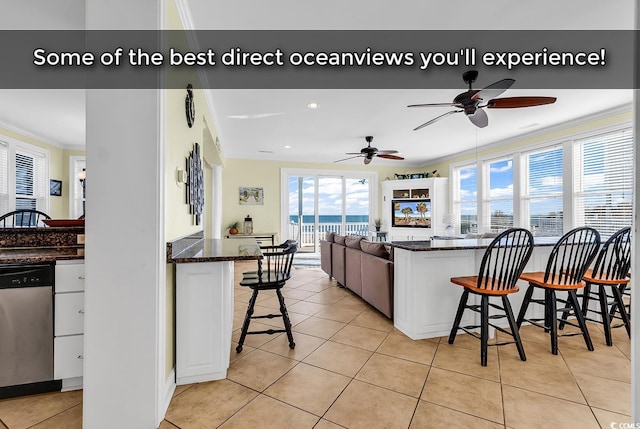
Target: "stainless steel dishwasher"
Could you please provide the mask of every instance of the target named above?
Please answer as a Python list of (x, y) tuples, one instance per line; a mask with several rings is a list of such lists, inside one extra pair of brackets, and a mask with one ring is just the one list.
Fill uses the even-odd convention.
[(56, 390), (60, 390), (59, 383), (53, 382), (53, 304), (54, 264), (25, 264), (23, 265), (0, 265), (0, 398), (10, 397)]

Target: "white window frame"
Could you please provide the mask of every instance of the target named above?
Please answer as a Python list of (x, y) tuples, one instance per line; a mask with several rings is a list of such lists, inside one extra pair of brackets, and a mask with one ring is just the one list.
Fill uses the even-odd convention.
[[(452, 179), (450, 182), (450, 193), (452, 197), (450, 212), (453, 213), (456, 225), (456, 233), (460, 233), (462, 210), (461, 211), (462, 202), (460, 194), (460, 171), (467, 168), (475, 167), (476, 171), (476, 179), (478, 178), (479, 172), (478, 164), (474, 161), (473, 162), (461, 163), (452, 168), (450, 176)], [(476, 183), (476, 218), (478, 218), (478, 206), (477, 208), (478, 200), (478, 183)], [(477, 219), (476, 222), (476, 231), (478, 227)]]
[(579, 225), (575, 207), (574, 160), (573, 149), (576, 142), (612, 132), (627, 130), (633, 131), (631, 123), (627, 121), (619, 124), (594, 129), (568, 137), (543, 141), (539, 143), (519, 147), (515, 149), (492, 153), (455, 163), (451, 163), (449, 169), (450, 177), (454, 178), (450, 183), (452, 199), (450, 203), (450, 210), (458, 216), (455, 210), (458, 182), (455, 178), (456, 172), (461, 168), (475, 164), (483, 168), (477, 168), (478, 233), (490, 232), (484, 227), (490, 223), (486, 220), (485, 203), (488, 199), (488, 183), (486, 178), (488, 173), (486, 166), (491, 162), (509, 157), (512, 157), (514, 164), (514, 227), (521, 227), (528, 228), (528, 223), (524, 218), (523, 202), (524, 188), (526, 181), (524, 166), (526, 166), (525, 157), (528, 153), (562, 145), (563, 149), (563, 229), (565, 233)]
[(77, 176), (78, 173), (86, 168), (86, 156), (69, 156), (69, 210), (70, 218), (75, 219), (79, 217), (83, 214), (81, 209), (84, 198), (82, 196), (82, 184)]
[(37, 177), (34, 183), (34, 193), (38, 193), (32, 197), (36, 200), (36, 209), (48, 214), (50, 209), (50, 200), (49, 191), (50, 175), (49, 170), (50, 158), (50, 154), (49, 150), (0, 134), (0, 141), (6, 144), (7, 150), (7, 165), (0, 165), (0, 169), (5, 170), (7, 175), (8, 192), (7, 213), (16, 210), (16, 202), (17, 198), (16, 191), (16, 154), (20, 152), (26, 155), (36, 158), (42, 158), (44, 167), (42, 170), (43, 177), (38, 182)]
[[(510, 160), (512, 163), (513, 191), (511, 197), (512, 203), (513, 221), (512, 219), (513, 226), (520, 225), (519, 218), (516, 208), (520, 205), (516, 203), (517, 175), (516, 165), (519, 158), (516, 154), (510, 154), (497, 157), (484, 159), (482, 163), (482, 175), (483, 179), (481, 183), (481, 192), (482, 198), (479, 202), (478, 208), (480, 209), (478, 219), (479, 229), (483, 232), (491, 232), (492, 228), (491, 221), (491, 203), (494, 201), (504, 201), (508, 199), (504, 198), (498, 198), (492, 199), (490, 191), (490, 169), (492, 163)], [(479, 222), (482, 218), (482, 223)]]

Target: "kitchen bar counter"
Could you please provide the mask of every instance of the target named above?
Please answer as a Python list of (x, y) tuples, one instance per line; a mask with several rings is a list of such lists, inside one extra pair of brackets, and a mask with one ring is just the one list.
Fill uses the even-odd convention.
[(262, 258), (262, 253), (255, 239), (246, 238), (237, 240), (207, 239), (201, 239), (196, 241), (188, 247), (182, 250), (177, 249), (168, 262), (179, 264), (188, 263), (215, 262), (243, 260), (256, 260)]
[(263, 258), (260, 248), (255, 239), (249, 238), (233, 240), (205, 239), (198, 233), (167, 244), (167, 262), (175, 264), (176, 282), (176, 381), (178, 385), (225, 379), (230, 361), (231, 339), (233, 323), (234, 297), (234, 262), (241, 260), (258, 260)]
[(12, 248), (0, 248), (0, 264), (34, 263), (53, 262), (60, 260), (65, 260), (84, 259), (84, 246), (65, 247), (34, 247)]
[[(487, 238), (483, 239), (436, 239), (420, 241), (395, 241), (387, 243), (395, 248), (413, 251), (430, 251), (453, 250), (486, 249), (493, 240), (492, 238)], [(558, 241), (559, 237), (534, 237), (534, 246), (552, 246)]]
[[(476, 275), (485, 252), (492, 239), (451, 239), (453, 240), (401, 241), (391, 242), (394, 254), (394, 326), (400, 331), (414, 340), (444, 336), (448, 335), (451, 328), (463, 288), (451, 283), (450, 277)], [(524, 271), (544, 271), (547, 259), (558, 238), (550, 237), (535, 237), (533, 253)], [(472, 312), (466, 312), (460, 325), (479, 325), (478, 316)], [(508, 296), (513, 307), (517, 313), (524, 295), (524, 291)], [(543, 317), (538, 306), (531, 306), (528, 311), (528, 317)], [(478, 304), (477, 296), (472, 295), (469, 304)], [(521, 289), (525, 284), (520, 282)], [(534, 294), (535, 299), (541, 297)]]

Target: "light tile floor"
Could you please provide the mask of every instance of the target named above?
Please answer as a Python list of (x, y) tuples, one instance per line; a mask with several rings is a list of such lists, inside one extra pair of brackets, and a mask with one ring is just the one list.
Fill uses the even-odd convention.
[[(479, 341), (464, 335), (458, 336), (454, 345), (449, 345), (445, 338), (413, 341), (394, 329), (391, 322), (318, 269), (293, 269), (293, 276), (284, 290), (293, 325), (296, 348), (290, 351), (285, 334), (248, 336), (243, 351), (237, 355), (232, 344), (230, 369), (226, 380), (177, 387), (161, 428), (317, 428), (438, 428), (461, 427), (488, 428), (609, 428), (611, 423), (630, 423), (630, 342), (623, 328), (614, 329), (614, 347), (606, 347), (600, 325), (589, 325), (596, 351), (587, 352), (581, 337), (560, 338), (560, 354), (554, 357), (549, 350), (548, 337), (538, 328), (524, 327), (522, 333), (528, 360), (521, 362), (513, 345), (490, 349), (488, 367), (480, 366)], [(0, 401), (0, 428), (81, 428), (82, 392), (68, 392), (33, 396)], [(235, 290), (235, 312), (233, 341), (237, 340), (250, 293), (239, 285)], [(270, 312), (278, 308), (273, 293), (265, 292), (259, 295), (256, 311)], [(253, 267), (250, 263), (237, 263), (236, 276)], [(279, 325), (278, 319), (262, 319), (261, 325)], [(252, 322), (253, 330), (261, 323)]]

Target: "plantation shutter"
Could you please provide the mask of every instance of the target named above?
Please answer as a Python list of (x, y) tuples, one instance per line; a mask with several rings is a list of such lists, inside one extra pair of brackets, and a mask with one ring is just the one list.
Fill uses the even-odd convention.
[(633, 160), (633, 138), (631, 129), (611, 132), (576, 141), (574, 145), (574, 177), (576, 226), (589, 226), (598, 230), (604, 240), (620, 228), (630, 226), (632, 222)]

